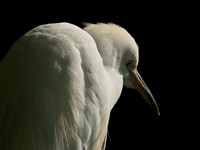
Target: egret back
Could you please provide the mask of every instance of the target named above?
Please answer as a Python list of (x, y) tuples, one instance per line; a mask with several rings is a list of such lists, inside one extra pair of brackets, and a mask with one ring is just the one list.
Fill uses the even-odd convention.
[(78, 27), (67, 23), (52, 24), (42, 25), (37, 27), (23, 35), (20, 39), (16, 41), (7, 54), (0, 63), (0, 149), (13, 150), (62, 150), (75, 149), (79, 150), (86, 149), (101, 149), (106, 136), (110, 110), (107, 106), (109, 95), (108, 75), (103, 65), (102, 60), (98, 51), (95, 43), (91, 36), (86, 32)]

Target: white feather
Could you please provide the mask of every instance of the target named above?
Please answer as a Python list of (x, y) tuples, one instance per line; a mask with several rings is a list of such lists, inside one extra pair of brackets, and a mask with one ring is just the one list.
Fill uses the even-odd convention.
[(134, 40), (128, 32), (120, 26), (113, 24), (87, 24), (84, 30), (74, 25), (67, 23), (56, 23), (54, 24), (48, 24), (39, 26), (31, 30), (22, 36), (11, 48), (0, 64), (0, 149), (5, 150), (87, 150), (92, 149), (96, 150), (105, 149), (105, 143), (110, 112), (118, 99), (121, 93), (123, 85), (123, 78), (129, 74), (125, 65), (128, 59), (133, 59), (136, 67), (138, 63), (138, 49)]

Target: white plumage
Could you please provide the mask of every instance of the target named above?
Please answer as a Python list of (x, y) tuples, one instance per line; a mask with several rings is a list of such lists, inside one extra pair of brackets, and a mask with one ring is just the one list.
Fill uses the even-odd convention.
[(122, 90), (123, 84), (130, 88), (136, 88), (144, 97), (151, 106), (159, 113), (158, 107), (149, 90), (139, 75), (136, 69), (138, 62), (138, 47), (131, 35), (123, 28), (112, 23), (108, 24), (101, 23), (97, 24), (89, 24), (83, 29), (68, 23), (53, 23), (39, 26), (24, 34), (20, 39), (16, 41), (7, 54), (0, 63), (0, 150), (98, 150), (105, 149), (108, 123), (111, 110), (120, 96)]

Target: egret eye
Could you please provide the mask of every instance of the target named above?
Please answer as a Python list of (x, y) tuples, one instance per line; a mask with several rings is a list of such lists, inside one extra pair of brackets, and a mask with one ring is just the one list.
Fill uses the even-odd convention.
[(134, 69), (135, 68), (134, 65), (134, 61), (133, 60), (129, 60), (126, 64), (128, 70), (130, 71)]
[(129, 60), (126, 64), (127, 68), (128, 67), (132, 64), (133, 66), (133, 60)]

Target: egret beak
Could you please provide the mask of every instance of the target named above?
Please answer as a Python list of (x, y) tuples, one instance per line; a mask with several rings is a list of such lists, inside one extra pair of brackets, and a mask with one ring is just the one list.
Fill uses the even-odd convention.
[(131, 75), (131, 80), (134, 86), (139, 92), (150, 106), (154, 109), (159, 116), (160, 116), (160, 112), (155, 100), (151, 92), (145, 83), (136, 69), (133, 69), (130, 71)]

